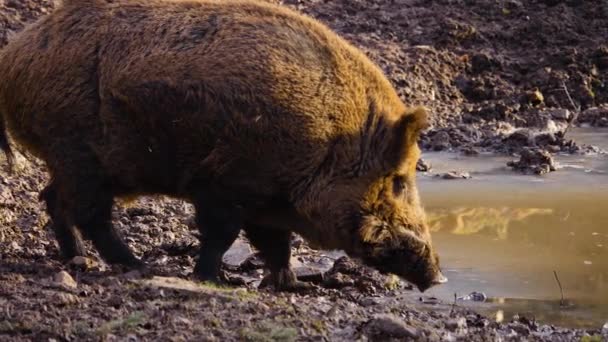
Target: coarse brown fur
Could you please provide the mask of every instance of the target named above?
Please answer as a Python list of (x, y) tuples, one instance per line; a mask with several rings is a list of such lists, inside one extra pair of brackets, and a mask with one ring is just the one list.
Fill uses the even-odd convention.
[[(45, 160), (53, 179), (41, 197), (45, 199), (61, 248), (67, 258), (81, 253), (81, 244), (73, 226), (77, 226), (108, 261), (138, 266), (139, 262), (111, 226), (110, 210), (115, 197), (160, 193), (193, 201), (204, 242), (195, 272), (203, 278), (216, 277), (221, 257), (243, 227), (265, 257), (276, 286), (293, 287), (296, 281), (289, 269), (289, 239), (292, 229), (319, 246), (344, 250), (383, 271), (397, 273), (424, 290), (442, 278), (416, 189), (414, 168), (419, 155), (417, 144), (419, 131), (425, 127), (427, 112), (422, 108), (406, 108), (385, 76), (365, 55), (318, 22), (283, 7), (250, 0), (67, 0), (65, 4), (21, 33), (4, 49), (0, 61), (0, 114), (12, 138), (27, 151)], [(8, 147), (0, 135), (0, 149)]]

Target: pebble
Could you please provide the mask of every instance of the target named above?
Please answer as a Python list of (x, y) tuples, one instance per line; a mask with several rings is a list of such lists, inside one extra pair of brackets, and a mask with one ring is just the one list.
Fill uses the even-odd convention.
[(383, 335), (398, 338), (414, 338), (418, 337), (418, 332), (416, 328), (407, 325), (403, 320), (396, 316), (391, 314), (381, 314), (374, 316), (374, 318), (368, 322), (366, 329), (370, 334), (378, 336), (379, 335)]
[(93, 268), (99, 265), (93, 260), (89, 258), (81, 256), (76, 256), (70, 260), (70, 264), (77, 267), (81, 268), (85, 270)]
[(487, 296), (486, 294), (482, 292), (477, 292), (475, 291), (465, 296), (460, 297), (456, 298), (459, 300), (468, 301), (474, 301), (483, 302), (487, 300)]
[(446, 328), (454, 332), (455, 331), (465, 329), (467, 328), (467, 323), (466, 318), (462, 317), (457, 317), (459, 318), (451, 319), (447, 322), (446, 323)]
[(432, 167), (430, 163), (420, 158), (417, 162), (416, 166), (416, 170), (422, 172), (426, 172), (431, 171)]
[(568, 109), (564, 109), (560, 108), (561, 109), (553, 109), (548, 111), (548, 113), (553, 119), (560, 120), (567, 120), (571, 117), (571, 113)]
[(440, 178), (448, 180), (459, 179), (468, 179), (472, 178), (468, 172), (452, 171), (449, 172), (441, 174), (439, 174), (435, 177), (440, 177)]
[(76, 282), (70, 274), (65, 271), (61, 271), (59, 272), (53, 276), (53, 282), (57, 284), (57, 285), (64, 286), (68, 288), (74, 288), (78, 287)]

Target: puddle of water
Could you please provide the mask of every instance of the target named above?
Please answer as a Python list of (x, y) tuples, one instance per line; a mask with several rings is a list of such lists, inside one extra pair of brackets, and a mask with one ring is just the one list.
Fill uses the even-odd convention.
[[(419, 176), (419, 186), (433, 232), (434, 242), (440, 253), (444, 270), (450, 281), (446, 284), (429, 290), (430, 294), (452, 301), (455, 292), (461, 297), (475, 291), (484, 293), (491, 299), (485, 303), (463, 302), (458, 304), (472, 305), (491, 316), (500, 311), (506, 321), (517, 314), (555, 324), (574, 327), (601, 327), (608, 319), (608, 156), (558, 156), (557, 161), (563, 166), (560, 171), (541, 177), (520, 175), (509, 170), (504, 164), (512, 158), (490, 156), (462, 157), (444, 153), (427, 153), (422, 157), (432, 163), (434, 173), (456, 170), (469, 171), (474, 178), (469, 180), (440, 180), (427, 176)], [(575, 130), (572, 134), (581, 134), (597, 146), (598, 132)], [(558, 273), (567, 306), (560, 306), (561, 293), (553, 272)], [(608, 146), (608, 131), (600, 131), (601, 142)]]

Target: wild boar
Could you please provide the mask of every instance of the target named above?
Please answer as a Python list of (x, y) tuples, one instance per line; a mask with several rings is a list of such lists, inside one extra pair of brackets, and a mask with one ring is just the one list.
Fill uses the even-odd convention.
[(112, 226), (111, 211), (115, 197), (161, 194), (193, 202), (202, 237), (200, 253), (194, 272), (200, 279), (217, 280), (222, 256), (243, 229), (264, 258), (270, 272), (266, 282), (286, 291), (301, 286), (290, 269), (290, 235), (295, 231), (317, 246), (343, 251), (383, 272), (395, 273), (423, 290), (446, 280), (442, 275), (416, 188), (415, 166), (420, 153), (417, 142), (420, 131), (427, 126), (427, 111), (421, 107), (406, 107), (380, 69), (358, 50), (319, 22), (281, 6), (250, 0), (66, 0), (63, 5), (19, 34), (0, 53), (0, 114), (3, 124), (0, 145), (10, 157), (7, 134), (23, 150), (45, 161), (52, 179), (40, 197), (45, 200), (61, 250), (67, 259), (84, 253), (78, 230), (91, 241), (107, 262), (137, 267), (142, 265)]

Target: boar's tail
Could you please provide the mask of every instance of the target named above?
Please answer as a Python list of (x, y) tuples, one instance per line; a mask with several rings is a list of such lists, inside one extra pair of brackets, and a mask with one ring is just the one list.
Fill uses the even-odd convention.
[(4, 119), (0, 112), (0, 150), (4, 152), (10, 169), (12, 169), (14, 162), (14, 155), (10, 146)]

